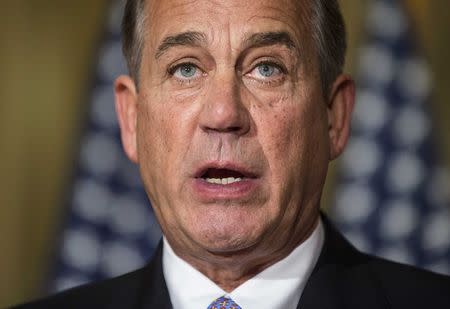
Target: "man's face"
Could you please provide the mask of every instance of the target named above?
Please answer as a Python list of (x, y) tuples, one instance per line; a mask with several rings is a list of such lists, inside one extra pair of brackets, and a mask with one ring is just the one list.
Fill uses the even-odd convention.
[(291, 246), (312, 229), (317, 219), (320, 196), (333, 146), (330, 142), (330, 109), (321, 88), (316, 55), (308, 23), (302, 21), (308, 12), (307, 6), (279, 0), (258, 1), (167, 0), (150, 2), (147, 6), (146, 34), (140, 73), (139, 91), (131, 95), (136, 104), (122, 116), (131, 128), (128, 132), (121, 128), (126, 150), (131, 159), (138, 162), (144, 183), (164, 233), (173, 247), (185, 251), (180, 254), (204, 256), (206, 252), (214, 255), (249, 251), (269, 254), (287, 246)]

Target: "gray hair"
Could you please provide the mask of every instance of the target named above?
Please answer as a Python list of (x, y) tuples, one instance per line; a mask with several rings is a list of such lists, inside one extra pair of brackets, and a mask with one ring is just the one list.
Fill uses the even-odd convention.
[[(339, 4), (337, 0), (311, 0), (312, 2), (309, 20), (314, 44), (318, 53), (319, 71), (323, 90), (326, 95), (329, 92), (332, 84), (338, 75), (342, 72), (345, 61), (346, 45), (346, 34), (344, 21), (340, 9)], [(123, 51), (131, 77), (139, 84), (139, 71), (144, 43), (145, 31), (145, 22), (147, 15), (145, 12), (145, 0), (127, 0), (122, 23), (122, 29)]]
[(139, 80), (139, 72), (142, 56), (142, 51), (144, 46), (145, 30), (145, 22), (147, 14), (145, 14), (145, 0), (127, 0), (126, 3), (122, 23), (122, 49), (126, 60), (129, 73), (138, 86)]

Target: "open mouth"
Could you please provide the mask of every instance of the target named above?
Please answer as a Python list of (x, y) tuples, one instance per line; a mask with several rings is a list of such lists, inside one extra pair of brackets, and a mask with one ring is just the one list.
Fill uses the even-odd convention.
[(222, 168), (208, 168), (202, 173), (201, 173), (200, 177), (207, 182), (213, 184), (226, 185), (235, 183), (243, 181), (247, 178), (251, 178), (251, 175), (246, 174), (242, 172), (230, 169)]
[(246, 199), (253, 195), (261, 185), (260, 179), (261, 175), (256, 172), (245, 167), (245, 166), (230, 162), (209, 162), (198, 168), (197, 169), (192, 176), (194, 180), (192, 183), (192, 187), (193, 191), (200, 200), (207, 203), (215, 202), (220, 200), (224, 200), (228, 201), (233, 200), (239, 200)]

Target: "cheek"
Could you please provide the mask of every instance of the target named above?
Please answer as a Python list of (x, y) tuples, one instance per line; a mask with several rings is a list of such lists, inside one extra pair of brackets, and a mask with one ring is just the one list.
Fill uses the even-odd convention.
[[(195, 105), (186, 101), (180, 101), (172, 96), (157, 95), (148, 100), (149, 96), (143, 97), (138, 112), (138, 141), (139, 163), (144, 173), (152, 177), (152, 181), (160, 181), (166, 183), (175, 181), (178, 177), (167, 177), (170, 175), (179, 175), (185, 158), (190, 146), (193, 132), (195, 128)], [(161, 94), (164, 92), (152, 90), (152, 93), (157, 93)]]
[(318, 104), (324, 103), (319, 100), (317, 102), (313, 101), (304, 101), (300, 100), (293, 102), (285, 100), (272, 105), (276, 107), (269, 112), (263, 114), (267, 117), (259, 120), (260, 126), (260, 132), (263, 140), (261, 142), (264, 146), (265, 153), (270, 163), (270, 168), (272, 173), (280, 182), (286, 179), (286, 174), (299, 173), (313, 165), (318, 160), (322, 161), (325, 153), (326, 153), (327, 137), (326, 119), (323, 111)]
[(174, 143), (174, 129), (177, 127), (173, 124), (178, 121), (171, 110), (171, 103), (170, 98), (161, 97), (161, 91), (157, 88), (153, 88), (144, 92), (151, 94), (144, 94), (140, 100), (138, 115), (138, 142), (142, 152), (146, 158), (152, 157), (155, 160), (163, 161), (164, 157), (160, 153), (170, 154), (174, 151), (173, 147)]
[[(152, 184), (163, 185), (168, 178), (165, 175), (170, 167), (168, 163), (174, 159), (169, 158), (175, 151), (173, 142), (173, 120), (170, 115), (159, 110), (154, 102), (144, 102), (139, 105), (138, 118), (137, 124), (138, 130), (138, 134), (137, 139), (138, 147), (139, 163), (143, 179), (147, 186), (152, 191), (158, 189)], [(165, 115), (163, 118), (161, 115)]]

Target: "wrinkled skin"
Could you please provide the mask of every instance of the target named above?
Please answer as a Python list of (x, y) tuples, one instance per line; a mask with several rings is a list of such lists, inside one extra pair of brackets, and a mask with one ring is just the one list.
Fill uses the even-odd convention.
[[(317, 55), (305, 17), (308, 12), (308, 5), (295, 5), (289, 1), (208, 1), (167, 0), (148, 3), (146, 10), (148, 15), (138, 91), (131, 78), (122, 75), (115, 83), (116, 103), (125, 151), (131, 160), (139, 164), (145, 187), (164, 233), (176, 253), (229, 292), (263, 269), (284, 257), (309, 236), (318, 222), (320, 198), (329, 162), (341, 153), (347, 140), (354, 93), (353, 81), (343, 74), (337, 78), (330, 93), (324, 94), (321, 87)], [(210, 167), (234, 169), (248, 173), (243, 181), (232, 185), (211, 185), (199, 176), (200, 170)], [(271, 43), (249, 42), (249, 36), (269, 32), (287, 34), (291, 42), (278, 39)], [(161, 45), (168, 36), (173, 37), (186, 32), (197, 32), (195, 40), (178, 44)]]

